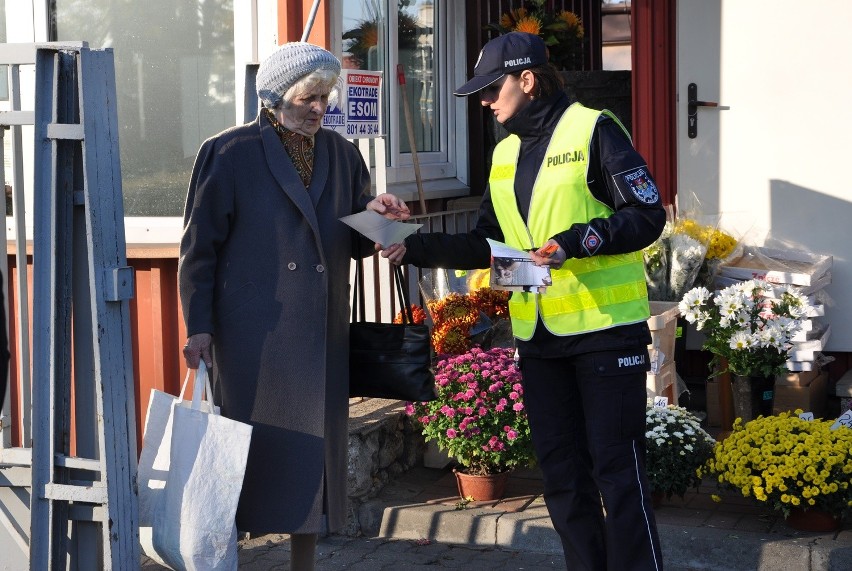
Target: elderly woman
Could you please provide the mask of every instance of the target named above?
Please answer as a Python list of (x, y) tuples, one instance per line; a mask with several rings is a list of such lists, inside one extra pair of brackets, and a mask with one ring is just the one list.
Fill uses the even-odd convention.
[(215, 401), (224, 416), (253, 425), (252, 442), (237, 515), (237, 529), (253, 534), (292, 533), (292, 569), (313, 569), (317, 534), (339, 530), (346, 520), (349, 298), (348, 279), (351, 258), (371, 254), (375, 245), (356, 235), (339, 218), (368, 208), (395, 220), (409, 217), (405, 203), (387, 193), (371, 200), (369, 171), (356, 147), (336, 133), (320, 126), (330, 98), (336, 95), (341, 65), (332, 53), (308, 43), (296, 42), (282, 45), (258, 68), (257, 89), (263, 106), (254, 122), (229, 129), (205, 141), (198, 152), (188, 190), (178, 272), (181, 301), (189, 339), (183, 351), (188, 366), (196, 369), (201, 358), (211, 367)]

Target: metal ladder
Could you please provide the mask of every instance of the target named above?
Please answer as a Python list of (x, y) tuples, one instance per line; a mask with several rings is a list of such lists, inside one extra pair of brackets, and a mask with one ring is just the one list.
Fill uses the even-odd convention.
[(140, 562), (136, 476), (134, 389), (131, 353), (129, 300), (133, 295), (133, 273), (126, 261), (113, 55), (112, 49), (90, 50), (85, 42), (36, 45), (35, 54), (33, 273), (32, 475), (29, 565), (32, 570), (79, 569), (136, 569)]

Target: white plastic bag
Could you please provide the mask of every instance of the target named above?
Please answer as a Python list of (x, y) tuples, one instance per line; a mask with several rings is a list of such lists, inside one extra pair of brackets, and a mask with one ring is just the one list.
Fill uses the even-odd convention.
[[(237, 532), (234, 521), (245, 469), (251, 435), (251, 426), (220, 416), (218, 407), (212, 406), (210, 384), (203, 361), (196, 373), (192, 401), (183, 400), (189, 377), (189, 371), (178, 399), (160, 391), (152, 391), (139, 467), (140, 537), (143, 552), (154, 560), (175, 570), (236, 570), (238, 562), (237, 549)], [(206, 387), (207, 400), (201, 400)]]

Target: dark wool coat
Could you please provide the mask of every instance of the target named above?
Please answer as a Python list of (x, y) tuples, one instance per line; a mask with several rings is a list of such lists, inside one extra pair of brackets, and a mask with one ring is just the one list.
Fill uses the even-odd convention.
[(351, 257), (369, 254), (372, 244), (359, 237), (338, 218), (363, 210), (371, 198), (369, 172), (357, 148), (335, 132), (322, 129), (316, 134), (313, 178), (309, 190), (305, 188), (273, 127), (261, 114), (254, 122), (229, 129), (204, 142), (197, 156), (188, 191), (178, 273), (180, 294), (188, 334), (213, 333), (213, 393), (223, 415), (253, 425), (252, 441), (237, 516), (237, 529), (253, 533), (321, 533), (340, 529), (346, 520), (348, 386), (349, 272)]

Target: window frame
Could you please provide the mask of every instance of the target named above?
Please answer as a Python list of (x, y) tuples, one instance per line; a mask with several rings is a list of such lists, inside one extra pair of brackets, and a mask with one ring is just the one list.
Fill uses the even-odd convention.
[[(439, 151), (417, 152), (421, 179), (426, 199), (469, 195), (468, 179), (467, 123), (465, 99), (452, 96), (451, 91), (458, 78), (457, 70), (465, 68), (464, 53), (465, 38), (464, 29), (464, 4), (447, 0), (435, 0), (435, 53), (438, 111), (435, 120), (441, 127), (438, 138)], [(389, 163), (386, 167), (388, 190), (407, 200), (416, 199), (417, 193), (413, 154), (400, 152), (401, 137), (407, 137), (405, 126), (398, 113), (391, 111), (384, 118), (385, 140), (389, 143), (386, 152)], [(391, 9), (396, 10), (395, 0), (382, 0), (387, 13), (388, 28), (383, 31), (388, 49), (387, 69), (395, 71), (397, 62), (393, 57), (398, 51), (398, 12), (390, 13)], [(338, 57), (342, 57), (343, 12), (342, 3), (346, 0), (331, 0), (330, 48)], [(387, 109), (396, 110), (400, 104), (400, 94), (395, 74), (384, 78), (388, 100)]]

